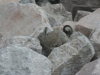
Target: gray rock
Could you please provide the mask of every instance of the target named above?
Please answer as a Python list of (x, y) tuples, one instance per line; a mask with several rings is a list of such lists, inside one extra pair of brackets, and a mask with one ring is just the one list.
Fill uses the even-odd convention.
[(46, 4), (48, 5), (41, 7), (46, 11), (47, 15), (47, 16), (49, 20), (50, 24), (52, 27), (61, 25), (62, 24), (67, 21), (72, 21), (72, 17), (71, 12), (66, 11), (66, 10), (62, 4), (56, 4), (52, 5), (50, 4)]
[(0, 33), (2, 36), (2, 42), (1, 42), (0, 46), (2, 46), (1, 44), (5, 42), (4, 41), (8, 38), (12, 37), (13, 36), (19, 36), (17, 35), (21, 36), (19, 35), (24, 36), (29, 36), (36, 37), (42, 32), (45, 27), (47, 27), (51, 30), (52, 30), (51, 25), (50, 27), (49, 20), (47, 18), (45, 11), (35, 4), (22, 4), (14, 2), (10, 3), (8, 3), (2, 4), (0, 6)]
[(55, 30), (51, 32), (48, 32), (48, 28), (45, 28), (43, 32), (38, 36), (38, 40), (39, 39), (41, 44), (43, 48), (43, 54), (46, 56), (48, 56), (52, 50), (52, 49), (61, 45), (67, 42), (68, 40), (68, 36), (66, 36), (66, 34), (61, 30)]
[(91, 12), (79, 10), (78, 12), (77, 10), (77, 13), (74, 19), (75, 22), (76, 20), (76, 22), (80, 20), (82, 18), (90, 14)]
[(50, 4), (48, 0), (35, 0), (36, 4), (40, 6), (47, 6), (45, 5)]
[(100, 7), (100, 1), (98, 0), (71, 0), (73, 4), (73, 5), (80, 6), (78, 5), (82, 6), (86, 6), (95, 7)]
[(93, 60), (98, 59), (96, 58), (100, 58), (100, 23), (94, 30), (91, 34), (90, 39), (90, 40), (94, 47), (95, 51), (96, 52), (94, 57)]
[(34, 0), (35, 1), (31, 0), (19, 0), (19, 3), (25, 4), (30, 3), (34, 3), (36, 1)]
[(83, 67), (82, 68), (76, 75), (100, 75), (100, 58), (92, 62), (88, 63)]
[(14, 45), (22, 47), (26, 47), (31, 49), (41, 54), (42, 50), (42, 48), (38, 39), (26, 36), (15, 36), (11, 38), (6, 40), (4, 46), (5, 47), (9, 46)]
[(18, 2), (20, 0), (0, 0), (0, 4), (2, 4), (12, 2)]
[(79, 32), (74, 32), (76, 33), (72, 34), (71, 39), (70, 37), (71, 41), (65, 44), (60, 46), (61, 47), (54, 48), (51, 53), (48, 57), (49, 59), (53, 64), (53, 69), (54, 73), (53, 71), (52, 75), (75, 75), (75, 73), (77, 73), (82, 67), (83, 66), (87, 63), (90, 62), (90, 61), (94, 55), (95, 54), (94, 49), (90, 42), (84, 35)]
[[(59, 1), (63, 4), (67, 11), (72, 11), (73, 9), (73, 7), (81, 6), (86, 7), (90, 7), (94, 9), (95, 8), (99, 8), (100, 6), (100, 1), (98, 0), (61, 0)], [(78, 10), (79, 10), (79, 9), (78, 8)]]
[(65, 7), (67, 11), (72, 11), (73, 5), (72, 0), (60, 0), (60, 3), (62, 3), (64, 7)]
[(90, 14), (86, 16), (79, 20), (77, 24), (75, 29), (78, 31), (79, 31), (85, 35), (85, 36), (89, 37), (91, 33), (96, 27), (98, 24), (99, 26), (100, 20), (100, 9), (97, 9), (97, 10)]
[(45, 57), (40, 54), (36, 53), (38, 52), (33, 51), (30, 49), (24, 48), (26, 47), (11, 46), (9, 47), (5, 47), (7, 48), (0, 49), (0, 75), (51, 75), (52, 65), (50, 61)]

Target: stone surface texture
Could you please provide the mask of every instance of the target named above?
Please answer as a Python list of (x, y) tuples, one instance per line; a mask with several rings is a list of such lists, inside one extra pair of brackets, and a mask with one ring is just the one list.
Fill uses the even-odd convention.
[(40, 54), (34, 51), (33, 51), (30, 49), (23, 47), (14, 46), (10, 46), (5, 48), (0, 49), (0, 75), (51, 75), (52, 65), (52, 64), (47, 58)]
[(13, 2), (18, 2), (20, 0), (0, 0), (0, 4), (8, 3)]
[(79, 20), (77, 24), (75, 29), (78, 31), (79, 31), (85, 35), (85, 36), (89, 37), (91, 33), (96, 27), (98, 24), (99, 26), (100, 20), (100, 9), (97, 9), (97, 10), (90, 14)]
[(10, 3), (2, 4), (0, 6), (0, 34), (2, 37), (1, 39), (2, 43), (8, 38), (12, 37), (13, 36), (29, 36), (36, 37), (42, 32), (45, 27), (48, 27), (51, 31), (52, 29), (47, 18), (46, 14), (43, 9), (42, 9), (38, 6), (35, 4), (22, 4), (14, 2)]
[(79, 71), (82, 67), (83, 66), (87, 63), (90, 62), (90, 61), (93, 57), (95, 53), (94, 50), (94, 49), (90, 42), (84, 35), (79, 32), (75, 32), (71, 37), (72, 37), (70, 42), (60, 46), (61, 47), (54, 48), (50, 55), (48, 57), (53, 64), (53, 69), (54, 73), (53, 71), (52, 75), (73, 75)]
[(53, 4), (49, 4), (47, 5), (42, 7), (46, 12), (51, 26), (53, 27), (59, 25), (60, 25), (65, 22), (67, 21), (71, 21), (72, 19), (72, 17), (71, 12), (66, 11), (66, 10), (62, 4), (57, 4), (51, 5)]
[(78, 22), (80, 19), (90, 14), (91, 12), (79, 10), (78, 12), (77, 10), (77, 13), (75, 17), (74, 21)]
[(92, 62), (88, 63), (83, 67), (82, 68), (76, 75), (100, 75), (100, 58)]
[(25, 47), (33, 50), (39, 53), (43, 52), (42, 51), (42, 48), (40, 44), (40, 41), (38, 39), (27, 36), (15, 36), (11, 38), (10, 38), (5, 41), (4, 47), (5, 47), (9, 46), (14, 45), (22, 47)]
[(35, 0), (19, 0), (19, 3), (25, 4), (30, 3), (35, 3)]
[(94, 57), (93, 60), (99, 58), (100, 58), (100, 23), (94, 30), (91, 34), (90, 39), (90, 40), (94, 47), (95, 51), (96, 52)]

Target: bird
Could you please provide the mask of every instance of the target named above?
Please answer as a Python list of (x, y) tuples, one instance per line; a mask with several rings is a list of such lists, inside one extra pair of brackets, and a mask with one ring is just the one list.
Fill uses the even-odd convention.
[(68, 37), (65, 32), (62, 31), (64, 30), (58, 30), (56, 29), (50, 32), (46, 32), (49, 30), (47, 29), (49, 28), (45, 27), (43, 32), (39, 34), (40, 35), (36, 38), (38, 38), (43, 49), (42, 50), (43, 55), (48, 56), (51, 52), (53, 49), (53, 48), (58, 47), (62, 45), (63, 45), (63, 44), (68, 42)]

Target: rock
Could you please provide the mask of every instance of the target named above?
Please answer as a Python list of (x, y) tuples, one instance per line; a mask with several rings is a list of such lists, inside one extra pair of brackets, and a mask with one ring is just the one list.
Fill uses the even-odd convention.
[(47, 16), (49, 20), (50, 24), (52, 27), (61, 25), (62, 24), (67, 21), (71, 21), (72, 19), (72, 17), (71, 12), (66, 11), (66, 10), (63, 6), (62, 4), (53, 4), (55, 5), (48, 4), (48, 5), (41, 7), (46, 11), (47, 15)]
[(95, 51), (96, 52), (94, 57), (93, 60), (98, 59), (96, 58), (100, 58), (100, 23), (91, 34), (90, 39), (90, 40), (94, 47)]
[(14, 3), (10, 3), (2, 4), (0, 6), (0, 33), (2, 36), (2, 42), (0, 43), (3, 43), (6, 39), (11, 37), (14, 36), (21, 36), (19, 35), (24, 36), (29, 36), (36, 37), (42, 32), (45, 27), (48, 27), (51, 31), (52, 29), (50, 25), (46, 15), (45, 14), (45, 13), (40, 7), (35, 4), (24, 4), (16, 3), (12, 2)]
[(0, 0), (0, 4), (2, 4), (12, 2), (18, 2), (18, 0)]
[(91, 12), (79, 10), (79, 12), (78, 10), (74, 20), (75, 21), (77, 22), (78, 21), (82, 18), (90, 14)]
[(26, 47), (31, 49), (41, 54), (42, 50), (42, 48), (38, 39), (26, 36), (15, 36), (11, 38), (6, 40), (4, 47), (14, 45), (22, 47)]
[(76, 75), (100, 75), (100, 58), (92, 62), (86, 64)]
[(39, 39), (41, 44), (43, 48), (43, 52), (42, 50), (43, 54), (43, 55), (47, 56), (51, 53), (52, 49), (61, 45), (65, 43), (69, 40), (68, 37), (69, 36), (65, 36), (67, 35), (61, 30), (55, 30), (53, 31), (48, 33), (48, 28), (45, 28), (43, 32), (38, 36), (38, 40)]
[(78, 5), (82, 6), (86, 6), (95, 7), (100, 7), (100, 1), (98, 0), (71, 0), (73, 4), (73, 5), (80, 6)]
[(79, 31), (85, 35), (85, 36), (89, 37), (91, 33), (96, 27), (100, 22), (100, 9), (97, 9), (97, 10), (90, 14), (79, 20), (77, 24), (75, 29), (78, 31)]
[(38, 52), (33, 51), (30, 49), (24, 48), (26, 47), (11, 46), (9, 47), (5, 47), (7, 48), (0, 49), (0, 74), (3, 75), (51, 75), (52, 65), (50, 61), (45, 57), (43, 55), (36, 53)]
[(34, 3), (36, 1), (34, 0), (19, 0), (19, 3), (25, 4), (30, 3)]
[(94, 53), (94, 49), (90, 42), (84, 35), (79, 32), (75, 32), (71, 37), (71, 39), (70, 37), (71, 41), (65, 44), (60, 46), (61, 47), (54, 48), (51, 53), (48, 57), (49, 59), (53, 64), (53, 71), (55, 71), (51, 74), (54, 75), (75, 75), (75, 73), (77, 73), (82, 67), (84, 65), (89, 62), (90, 62), (90, 61), (94, 55), (95, 51)]
[[(98, 8), (100, 7), (100, 1), (98, 0), (61, 0), (59, 1), (63, 4), (66, 9), (66, 10), (71, 12), (72, 11), (74, 7), (80, 6), (85, 7), (90, 7), (94, 9), (95, 7)], [(78, 8), (78, 10), (79, 10), (79, 9)]]
[(62, 3), (64, 7), (65, 7), (67, 11), (72, 11), (73, 5), (72, 0), (60, 0), (60, 3)]
[(60, 3), (60, 0), (47, 0), (52, 4), (56, 4)]
[(48, 0), (35, 0), (36, 4), (40, 6), (45, 6), (49, 4), (50, 4)]

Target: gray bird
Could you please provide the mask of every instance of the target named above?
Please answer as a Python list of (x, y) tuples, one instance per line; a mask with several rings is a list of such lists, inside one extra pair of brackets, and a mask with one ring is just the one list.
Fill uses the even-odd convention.
[[(49, 28), (45, 27), (43, 32), (39, 34), (38, 38), (40, 41), (40, 43), (43, 48), (42, 53), (44, 54), (42, 55), (48, 56), (51, 52), (53, 48), (63, 45), (65, 43), (67, 43), (69, 38), (68, 39), (69, 35), (68, 37), (65, 32), (62, 31), (64, 30), (55, 30), (51, 32), (48, 32), (47, 34), (48, 29)], [(67, 28), (65, 30), (68, 28), (64, 27)]]

